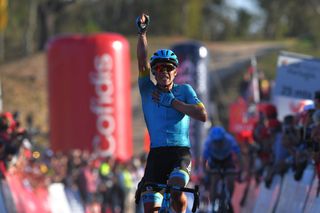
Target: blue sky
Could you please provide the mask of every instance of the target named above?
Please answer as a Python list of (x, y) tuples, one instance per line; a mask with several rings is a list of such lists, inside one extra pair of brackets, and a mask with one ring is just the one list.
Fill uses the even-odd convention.
[(259, 9), (257, 5), (256, 6), (256, 1), (254, 0), (226, 0), (227, 4), (233, 7), (238, 8), (242, 8), (246, 9), (251, 12), (257, 14), (255, 13), (259, 13)]
[[(256, 1), (257, 0), (226, 0), (226, 2), (230, 7), (237, 8), (241, 8), (245, 9), (252, 14), (255, 15), (255, 19), (253, 19), (250, 29), (251, 32), (256, 32), (262, 25), (264, 14), (257, 4)], [(230, 13), (231, 17), (233, 16), (234, 19), (236, 14), (234, 14)]]

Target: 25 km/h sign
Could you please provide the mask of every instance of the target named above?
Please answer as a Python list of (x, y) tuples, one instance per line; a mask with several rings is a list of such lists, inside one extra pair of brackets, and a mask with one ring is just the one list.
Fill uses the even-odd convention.
[(302, 107), (301, 103), (307, 103), (306, 100), (312, 100), (314, 95), (315, 91), (320, 89), (320, 60), (312, 57), (293, 53), (282, 52), (278, 58), (277, 71), (277, 76), (275, 81), (275, 85), (273, 97), (274, 97), (274, 102), (279, 110), (279, 114), (280, 118), (288, 114), (292, 114), (297, 112), (298, 105)]

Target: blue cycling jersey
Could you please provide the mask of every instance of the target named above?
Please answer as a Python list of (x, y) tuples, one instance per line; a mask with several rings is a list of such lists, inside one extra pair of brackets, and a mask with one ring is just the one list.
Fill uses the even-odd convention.
[(204, 145), (203, 154), (203, 158), (206, 160), (210, 160), (214, 159), (223, 160), (230, 156), (231, 153), (239, 154), (240, 152), (240, 148), (234, 137), (230, 134), (226, 133), (224, 142), (222, 146), (217, 146), (217, 144), (213, 142), (212, 137), (213, 137), (212, 132), (209, 132), (209, 134), (205, 141)]
[[(156, 102), (152, 100), (152, 92), (157, 88), (150, 79), (149, 75), (141, 77), (140, 75), (138, 82), (141, 96), (142, 103), (142, 107), (147, 127), (149, 132), (151, 144), (151, 148), (170, 146), (179, 146), (190, 147), (189, 134), (189, 124), (190, 120), (189, 116), (182, 113), (171, 107), (165, 107), (156, 103)], [(187, 84), (174, 84), (171, 91), (177, 100), (179, 100), (187, 104), (201, 104), (201, 103), (192, 87)]]

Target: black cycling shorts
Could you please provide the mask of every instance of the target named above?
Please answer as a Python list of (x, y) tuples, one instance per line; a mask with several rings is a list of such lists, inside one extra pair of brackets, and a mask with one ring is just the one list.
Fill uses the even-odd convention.
[(185, 170), (190, 176), (191, 168), (191, 155), (189, 147), (160, 147), (158, 148), (151, 148), (147, 160), (143, 181), (146, 182), (152, 182), (166, 184), (170, 174), (175, 168), (179, 168)]

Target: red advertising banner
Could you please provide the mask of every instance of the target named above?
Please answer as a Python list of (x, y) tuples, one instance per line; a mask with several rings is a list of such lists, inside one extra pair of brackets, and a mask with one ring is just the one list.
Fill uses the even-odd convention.
[(132, 141), (130, 82), (130, 62), (129, 43), (123, 36), (113, 33), (102, 33), (86, 36), (75, 35), (71, 36), (57, 37), (49, 43), (47, 56), (48, 60), (49, 107), (50, 123), (50, 141), (53, 150), (67, 151), (72, 149), (93, 150), (97, 149), (106, 155), (112, 155), (121, 160), (128, 160), (132, 155), (133, 146)]
[(244, 131), (251, 131), (253, 126), (253, 123), (252, 118), (248, 116), (248, 105), (244, 99), (242, 98), (238, 98), (238, 100), (237, 100), (229, 106), (229, 131), (235, 134), (238, 134)]

